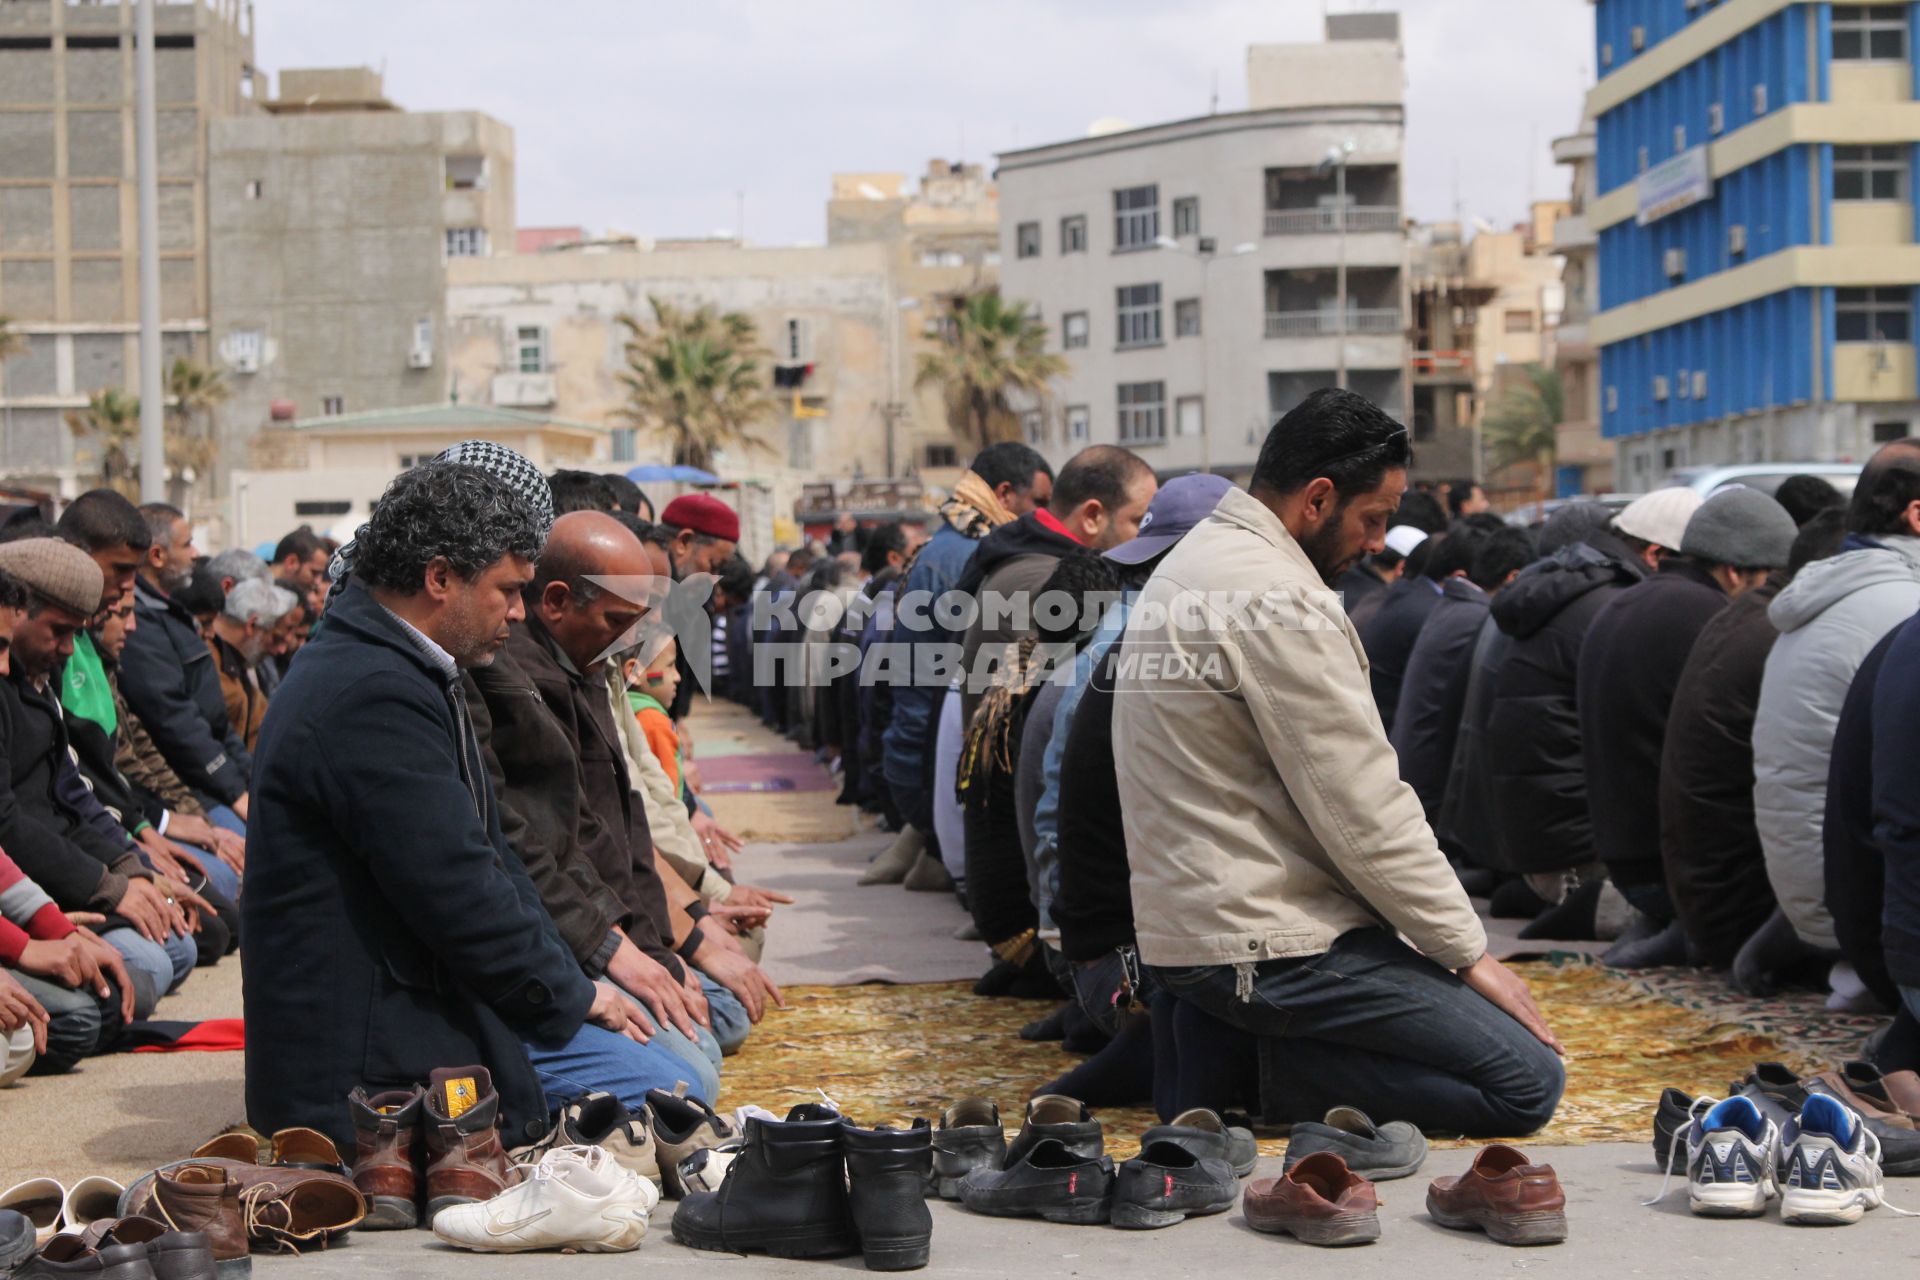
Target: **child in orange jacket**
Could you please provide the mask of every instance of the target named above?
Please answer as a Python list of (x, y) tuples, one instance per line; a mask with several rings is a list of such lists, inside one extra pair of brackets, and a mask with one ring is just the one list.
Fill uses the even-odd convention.
[(664, 769), (677, 793), (683, 792), (683, 762), (678, 736), (667, 709), (673, 703), (679, 682), (676, 641), (668, 639), (649, 662), (636, 655), (627, 657), (622, 664), (622, 673), (628, 689), (630, 705), (638, 719), (647, 742)]

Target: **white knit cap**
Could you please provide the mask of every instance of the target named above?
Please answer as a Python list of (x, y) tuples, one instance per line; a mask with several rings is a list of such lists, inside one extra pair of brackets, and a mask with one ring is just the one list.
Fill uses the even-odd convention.
[(1399, 525), (1389, 529), (1384, 540), (1386, 548), (1403, 558), (1408, 556), (1427, 539), (1428, 535), (1425, 531), (1413, 526)]
[(1691, 488), (1676, 486), (1658, 490), (1640, 497), (1621, 511), (1612, 522), (1615, 531), (1670, 550), (1678, 550), (1690, 518), (1703, 504), (1703, 498)]

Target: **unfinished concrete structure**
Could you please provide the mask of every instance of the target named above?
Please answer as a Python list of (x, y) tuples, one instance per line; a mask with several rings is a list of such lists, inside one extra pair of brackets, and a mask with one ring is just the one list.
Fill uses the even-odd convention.
[(287, 70), (264, 115), (219, 121), (212, 131), (208, 213), (213, 247), (211, 337), (232, 393), (218, 417), (225, 465), (245, 466), (248, 444), (269, 421), (313, 418), (446, 402), (453, 388), (445, 355), (447, 263), (512, 250), (515, 232), (513, 134), (509, 127), (479, 112), (405, 112), (386, 99), (380, 75), (367, 68)]
[(1000, 256), (997, 189), (981, 165), (933, 160), (915, 190), (908, 190), (906, 175), (895, 173), (836, 173), (828, 208), (829, 245), (878, 244), (887, 248), (892, 286), (888, 396), (882, 407), (884, 474), (899, 476), (925, 470), (936, 483), (953, 480), (968, 458), (969, 446), (951, 432), (939, 388), (914, 388), (920, 354), (933, 350), (944, 334), (953, 303), (969, 293), (998, 285)]
[[(0, 475), (69, 495), (91, 484), (97, 472), (92, 443), (74, 438), (62, 419), (106, 387), (137, 393), (139, 311), (134, 54), (135, 4), (130, 0), (79, 5), (57, 0), (14, 0), (0, 5), (0, 310), (25, 339), (27, 352), (0, 365)], [(208, 360), (209, 249), (207, 135), (215, 122), (255, 113), (265, 84), (253, 68), (251, 5), (238, 0), (172, 0), (155, 5), (159, 247), (163, 357)]]

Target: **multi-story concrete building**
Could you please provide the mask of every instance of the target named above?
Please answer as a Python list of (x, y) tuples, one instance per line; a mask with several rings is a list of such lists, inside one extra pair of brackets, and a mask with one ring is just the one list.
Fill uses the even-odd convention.
[(1661, 483), (1682, 466), (1746, 461), (1862, 459), (1879, 441), (1910, 435), (1920, 416), (1913, 337), (1920, 251), (1914, 242), (1914, 154), (1920, 139), (1912, 4), (1833, 4), (1792, 0), (1596, 0), (1596, 45), (1601, 76), (1586, 105), (1596, 124), (1596, 189), (1586, 215), (1598, 234), (1599, 306), (1588, 331), (1599, 351), (1603, 430), (1618, 450), (1620, 488), (1637, 490)]
[[(94, 446), (74, 439), (62, 419), (101, 389), (137, 391), (139, 295), (134, 56), (135, 5), (132, 1), (79, 4), (58, 0), (15, 0), (0, 5), (0, 311), (25, 338), (27, 351), (0, 367), (0, 473), (68, 495), (92, 482), (97, 464), (84, 457)], [(155, 64), (160, 300), (163, 358), (208, 359), (209, 269), (207, 136), (211, 125), (255, 111), (262, 82), (253, 70), (251, 5), (238, 0), (166, 0), (155, 7)]]
[(1345, 384), (1399, 416), (1407, 413), (1407, 247), (1401, 194), (1405, 75), (1395, 13), (1329, 16), (1325, 43), (1254, 46), (1248, 53), (1249, 109), (1012, 151), (999, 157), (1002, 292), (1037, 306), (1073, 370), (1058, 384), (1052, 406), (1029, 413), (1029, 436), (1057, 461), (1091, 442), (1114, 442), (1140, 449), (1164, 472), (1201, 467), (1242, 475), (1250, 470), (1270, 423), (1316, 387)]
[(885, 404), (884, 475), (896, 476), (924, 470), (934, 479), (956, 477), (967, 445), (955, 439), (946, 418), (942, 395), (937, 387), (914, 388), (918, 357), (937, 345), (953, 299), (998, 283), (1000, 232), (996, 188), (979, 165), (934, 160), (911, 193), (904, 174), (835, 174), (828, 212), (829, 245), (880, 243), (888, 247), (893, 294), (889, 387)]
[[(885, 406), (893, 395), (889, 356), (900, 316), (888, 245), (879, 242), (822, 247), (752, 248), (729, 239), (655, 247), (643, 242), (589, 245), (534, 254), (453, 260), (448, 267), (448, 361), (460, 401), (537, 411), (576, 421), (613, 427), (626, 400), (623, 313), (651, 323), (650, 297), (690, 309), (703, 304), (749, 316), (779, 375), (795, 384), (772, 389), (777, 413), (755, 433), (759, 446), (724, 458), (728, 479), (761, 478), (779, 489), (788, 512), (803, 480), (881, 475), (884, 469)], [(665, 441), (620, 428), (612, 437), (611, 463), (670, 463)]]
[(1410, 426), (1420, 442), (1416, 461), (1426, 478), (1480, 478), (1478, 431), (1483, 409), (1477, 372), (1478, 334), (1482, 310), (1496, 293), (1492, 286), (1471, 276), (1468, 244), (1457, 221), (1409, 225), (1410, 363)]
[(514, 142), (511, 128), (477, 111), (407, 113), (386, 100), (380, 73), (364, 68), (285, 71), (265, 114), (219, 121), (212, 130), (209, 199), (212, 252), (212, 340), (232, 394), (218, 415), (224, 465), (244, 467), (249, 443), (268, 422), (446, 403), (454, 390), (446, 346), (448, 264), (514, 250)]

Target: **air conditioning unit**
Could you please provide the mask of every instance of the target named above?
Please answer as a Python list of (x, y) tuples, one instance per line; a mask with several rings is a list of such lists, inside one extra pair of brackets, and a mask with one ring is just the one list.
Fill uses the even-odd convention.
[(1729, 225), (1728, 232), (1728, 251), (1730, 255), (1743, 255), (1747, 250), (1747, 232), (1744, 224), (1737, 223)]
[(1768, 89), (1766, 83), (1756, 83), (1752, 90), (1752, 106), (1753, 114), (1757, 116), (1766, 114), (1768, 107)]
[(1630, 39), (1631, 47), (1636, 52), (1644, 49), (1646, 44), (1646, 31), (1643, 25), (1635, 25), (1631, 28)]
[(1691, 383), (1691, 378), (1687, 369), (1681, 368), (1678, 373), (1676, 380), (1676, 399), (1685, 400), (1689, 398)]
[(408, 365), (410, 369), (419, 370), (431, 368), (433, 363), (433, 350), (429, 347), (415, 347), (409, 352)]
[(1706, 399), (1707, 393), (1707, 372), (1703, 370), (1695, 370), (1692, 376), (1692, 398), (1698, 401)]
[(1723, 131), (1725, 126), (1724, 122), (1725, 116), (1723, 104), (1716, 102), (1709, 105), (1708, 114), (1708, 125), (1710, 134), (1717, 135)]
[(1653, 397), (1656, 402), (1663, 402), (1669, 398), (1669, 386), (1667, 378), (1663, 375), (1655, 375), (1653, 379)]
[(256, 374), (259, 370), (259, 358), (257, 354), (252, 352), (244, 352), (234, 356), (230, 363), (234, 372), (240, 374)]
[(1675, 247), (1665, 250), (1663, 257), (1663, 271), (1669, 279), (1683, 277), (1686, 273), (1686, 256), (1684, 248)]

